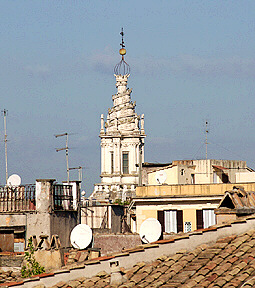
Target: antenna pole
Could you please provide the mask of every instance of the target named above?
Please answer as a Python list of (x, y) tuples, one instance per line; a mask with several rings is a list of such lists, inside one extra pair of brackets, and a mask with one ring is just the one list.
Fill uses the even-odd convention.
[(78, 167), (69, 168), (69, 170), (78, 170), (78, 179), (81, 183), (82, 181), (82, 168), (84, 167), (80, 166)]
[(67, 180), (69, 184), (70, 181), (69, 166), (68, 151), (68, 135), (66, 132), (66, 157), (67, 171)]
[(4, 131), (5, 135), (4, 136), (5, 152), (5, 164), (6, 168), (5, 166), (6, 170), (6, 184), (9, 184), (7, 183), (8, 179), (8, 172), (7, 157), (7, 133), (6, 122), (7, 110), (5, 109), (3, 110), (4, 122)]
[(208, 132), (209, 134), (208, 125), (208, 121), (206, 121), (206, 132), (205, 130), (206, 134), (206, 138), (205, 142), (206, 148), (206, 161), (208, 158), (208, 143), (209, 145), (208, 140)]
[(79, 166), (79, 180), (81, 183), (82, 179), (82, 168), (83, 167)]
[(58, 148), (57, 147), (56, 152), (62, 151), (60, 150), (65, 150), (66, 152), (66, 157), (67, 173), (67, 180), (68, 184), (70, 182), (69, 173), (69, 165), (68, 150), (69, 150), (68, 145), (68, 133), (63, 133), (65, 134), (61, 134), (55, 135), (56, 138), (64, 136), (66, 136), (66, 147), (64, 148)]

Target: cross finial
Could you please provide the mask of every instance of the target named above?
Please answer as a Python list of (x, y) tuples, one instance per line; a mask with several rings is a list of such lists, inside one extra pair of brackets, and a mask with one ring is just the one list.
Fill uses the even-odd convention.
[(123, 26), (122, 29), (120, 33), (121, 37), (122, 35), (122, 40), (121, 44), (120, 44), (123, 49), (125, 47), (124, 42), (124, 35)]

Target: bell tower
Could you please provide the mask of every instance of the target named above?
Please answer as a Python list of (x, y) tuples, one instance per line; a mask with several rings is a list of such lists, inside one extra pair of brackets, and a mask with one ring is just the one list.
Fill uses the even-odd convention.
[(105, 120), (103, 113), (101, 116), (101, 127), (99, 136), (101, 139), (101, 183), (95, 185), (91, 198), (115, 200), (120, 198), (123, 202), (129, 197), (135, 197), (135, 189), (139, 182), (140, 175), (139, 168), (144, 160), (144, 140), (146, 136), (144, 129), (144, 114), (139, 115), (135, 112), (136, 102), (132, 102), (131, 97), (132, 89), (129, 89), (127, 85), (130, 74), (130, 67), (125, 60), (126, 51), (124, 43), (123, 27), (121, 33), (122, 39), (120, 52), (121, 60), (114, 68), (114, 75), (116, 79), (116, 83), (117, 93), (112, 96), (113, 106), (108, 109), (108, 113)]

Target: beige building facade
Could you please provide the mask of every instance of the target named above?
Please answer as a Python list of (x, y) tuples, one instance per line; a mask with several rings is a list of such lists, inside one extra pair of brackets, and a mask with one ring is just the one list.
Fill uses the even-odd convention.
[(152, 171), (148, 173), (148, 185), (169, 184), (169, 185), (176, 184), (207, 184), (248, 182), (255, 182), (255, 173), (246, 165), (246, 161), (234, 160), (223, 160), (207, 159), (205, 160), (180, 160), (174, 161), (167, 167), (159, 168)]
[(248, 183), (239, 183), (197, 184), (169, 185), (149, 185), (136, 188), (136, 198), (133, 199), (133, 205), (136, 207), (135, 216), (131, 222), (132, 226), (132, 231), (139, 233), (142, 222), (149, 218), (154, 218), (158, 219), (162, 226), (162, 231), (168, 233), (187, 232), (208, 227), (212, 225), (216, 224), (216, 217), (214, 211), (218, 206), (225, 192), (233, 189), (233, 186), (240, 185), (247, 191), (254, 191), (255, 187), (255, 182)]

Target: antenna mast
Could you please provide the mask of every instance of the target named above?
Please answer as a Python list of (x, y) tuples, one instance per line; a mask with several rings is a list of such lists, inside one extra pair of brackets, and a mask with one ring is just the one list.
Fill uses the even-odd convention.
[(208, 140), (208, 132), (209, 134), (208, 126), (208, 122), (207, 119), (205, 123), (206, 125), (206, 131), (205, 129), (206, 135), (205, 143), (206, 147), (206, 161), (208, 158), (208, 143), (209, 145)]
[(66, 151), (66, 157), (67, 173), (67, 180), (68, 184), (70, 181), (69, 174), (69, 169), (70, 171), (69, 166), (68, 151), (69, 150), (68, 145), (68, 133), (63, 133), (65, 134), (61, 134), (55, 135), (56, 138), (64, 136), (66, 136), (66, 147), (64, 148), (57, 148), (56, 151), (57, 152), (64, 150)]
[(84, 167), (80, 166), (79, 167), (69, 168), (69, 170), (78, 170), (78, 174), (79, 172), (78, 177), (78, 179), (81, 183), (82, 181), (82, 168)]
[(5, 109), (1, 112), (3, 112), (4, 120), (4, 133), (5, 133), (4, 137), (5, 153), (5, 165), (6, 167), (5, 166), (6, 170), (6, 185), (8, 181), (8, 172), (7, 157), (7, 133), (6, 122), (6, 118), (8, 110)]

